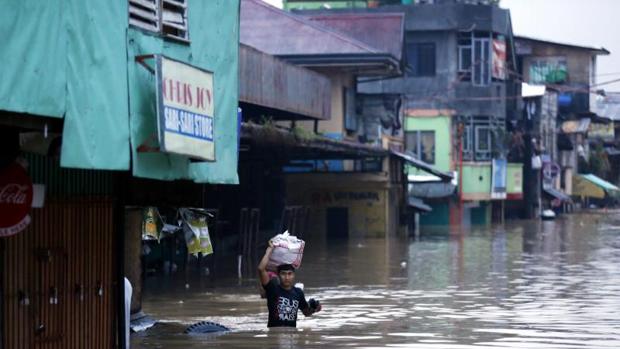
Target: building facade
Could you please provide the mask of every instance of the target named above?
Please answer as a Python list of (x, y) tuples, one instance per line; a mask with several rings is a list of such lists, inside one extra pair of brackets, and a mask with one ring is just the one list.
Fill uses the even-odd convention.
[[(237, 183), (238, 23), (238, 1), (177, 2), (141, 1), (80, 1), (64, 0), (52, 2), (28, 1), (6, 3), (0, 17), (0, 27), (8, 36), (0, 45), (0, 74), (4, 77), (0, 83), (0, 127), (3, 149), (0, 187), (12, 189), (17, 169), (23, 167), (21, 180), (34, 183), (31, 197), (26, 195), (31, 223), (0, 236), (2, 266), (1, 295), (2, 314), (1, 343), (6, 348), (34, 348), (125, 347), (124, 275), (131, 277), (131, 271), (125, 268), (123, 248), (128, 236), (135, 236), (139, 245), (141, 232), (125, 231), (125, 207), (130, 203), (153, 205), (174, 187), (171, 180), (182, 180), (196, 192), (205, 183)], [(137, 193), (138, 177), (167, 181), (146, 184), (148, 190)], [(193, 74), (206, 77), (196, 84), (190, 82)]]

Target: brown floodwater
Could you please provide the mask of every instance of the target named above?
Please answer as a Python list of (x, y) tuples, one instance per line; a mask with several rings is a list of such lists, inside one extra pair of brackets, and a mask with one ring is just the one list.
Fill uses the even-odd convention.
[[(297, 329), (271, 330), (266, 329), (267, 313), (265, 302), (258, 296), (255, 279), (238, 280), (234, 271), (213, 281), (193, 282), (188, 290), (176, 279), (153, 278), (147, 279), (143, 310), (160, 321), (154, 328), (132, 335), (132, 348), (280, 348), (319, 347), (464, 349), (469, 348), (620, 348), (620, 213), (576, 214), (552, 222), (524, 221), (483, 228), (472, 228), (460, 234), (444, 230), (428, 231), (415, 238), (364, 239), (330, 242), (309, 239), (297, 281), (304, 283), (306, 296), (320, 299), (324, 311), (306, 319), (300, 312)], [(187, 335), (182, 333), (187, 326), (198, 321), (213, 321), (232, 328), (231, 332), (219, 335)]]

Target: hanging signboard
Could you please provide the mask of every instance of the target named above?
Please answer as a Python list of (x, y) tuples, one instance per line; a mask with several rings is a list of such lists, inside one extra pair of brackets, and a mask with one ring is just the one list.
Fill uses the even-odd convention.
[(506, 78), (506, 42), (502, 37), (497, 39), (493, 39), (492, 44), (492, 77), (496, 79), (505, 80)]
[(28, 214), (31, 208), (33, 200), (33, 185), (24, 167), (17, 163), (13, 163), (0, 171), (0, 237), (4, 237), (14, 235), (20, 232), (26, 228), (31, 220)]
[(156, 79), (158, 134), (161, 151), (178, 154), (210, 161), (215, 161), (214, 112), (214, 77), (213, 73), (158, 55), (156, 59)]
[(506, 188), (507, 190), (507, 163), (506, 159), (493, 159), (492, 162), (491, 192), (492, 199), (506, 199), (507, 195)]

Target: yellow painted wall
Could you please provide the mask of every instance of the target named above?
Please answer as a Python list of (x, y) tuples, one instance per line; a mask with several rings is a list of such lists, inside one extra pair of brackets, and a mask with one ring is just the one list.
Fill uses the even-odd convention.
[[(323, 73), (330, 78), (331, 84), (331, 119), (329, 120), (319, 122), (318, 132), (327, 135), (341, 134), (343, 138), (346, 133), (344, 127), (344, 106), (343, 87), (354, 88), (355, 86), (355, 79), (353, 75), (335, 71), (327, 70), (318, 72)], [(308, 121), (304, 121), (297, 124), (309, 131), (313, 131), (314, 122)]]
[(325, 235), (326, 231), (326, 209), (332, 207), (347, 207), (348, 211), (349, 237), (381, 237), (394, 227), (388, 227), (388, 217), (397, 214), (398, 206), (394, 201), (394, 188), (390, 188), (385, 177), (362, 174), (322, 174), (290, 174), (286, 176), (287, 190), (287, 205), (302, 205), (311, 207), (310, 220), (307, 234)]

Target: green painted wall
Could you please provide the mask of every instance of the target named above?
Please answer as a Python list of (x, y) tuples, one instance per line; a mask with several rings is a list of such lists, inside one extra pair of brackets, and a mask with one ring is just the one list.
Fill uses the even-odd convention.
[[(188, 7), (190, 44), (163, 39), (155, 34), (129, 28), (127, 16), (127, 1), (91, 0), (0, 0), (0, 29), (4, 36), (0, 44), (0, 110), (39, 115), (64, 119), (61, 165), (66, 167), (92, 169), (127, 170), (133, 167), (133, 175), (158, 179), (192, 179), (197, 182), (222, 183), (237, 183), (237, 135), (239, 0), (189, 0)], [(214, 72), (214, 80), (216, 163), (191, 163), (187, 157), (153, 153), (136, 153), (135, 149), (146, 139), (152, 137), (155, 123), (154, 76), (134, 62), (135, 55), (161, 53), (186, 63)]]
[(472, 225), (485, 225), (491, 223), (491, 205), (487, 202), (481, 202), (479, 207), (473, 208), (470, 209), (470, 220)]
[[(451, 118), (448, 116), (439, 116), (435, 117), (407, 117), (405, 121), (405, 131), (435, 131), (435, 162), (434, 167), (439, 170), (444, 171), (450, 171), (450, 165), (451, 135), (450, 131), (451, 127)], [(410, 168), (409, 171), (410, 174), (418, 174), (417, 170)]]
[[(239, 0), (189, 0), (189, 14), (190, 44), (175, 42), (141, 30), (130, 27), (127, 33), (127, 58), (129, 89), (131, 138), (134, 176), (168, 180), (181, 179), (191, 179), (198, 182), (238, 184), (237, 169), (238, 154), (237, 147), (237, 126), (238, 84)], [(179, 155), (159, 153), (137, 153), (137, 147), (157, 133), (155, 110), (155, 87), (154, 76), (143, 67), (134, 62), (134, 57), (146, 54), (163, 54), (170, 58), (178, 60), (214, 73), (215, 133), (216, 162), (190, 162), (188, 157)]]
[(0, 45), (0, 109), (15, 112), (64, 118), (61, 166), (68, 167), (94, 169), (127, 170), (130, 164), (126, 61), (125, 36), (127, 25), (127, 1), (90, 0), (45, 0), (0, 0), (0, 29), (4, 35)]
[(468, 164), (463, 166), (463, 193), (483, 193), (490, 194), (491, 190), (491, 163), (480, 163), (475, 165), (470, 165)]

